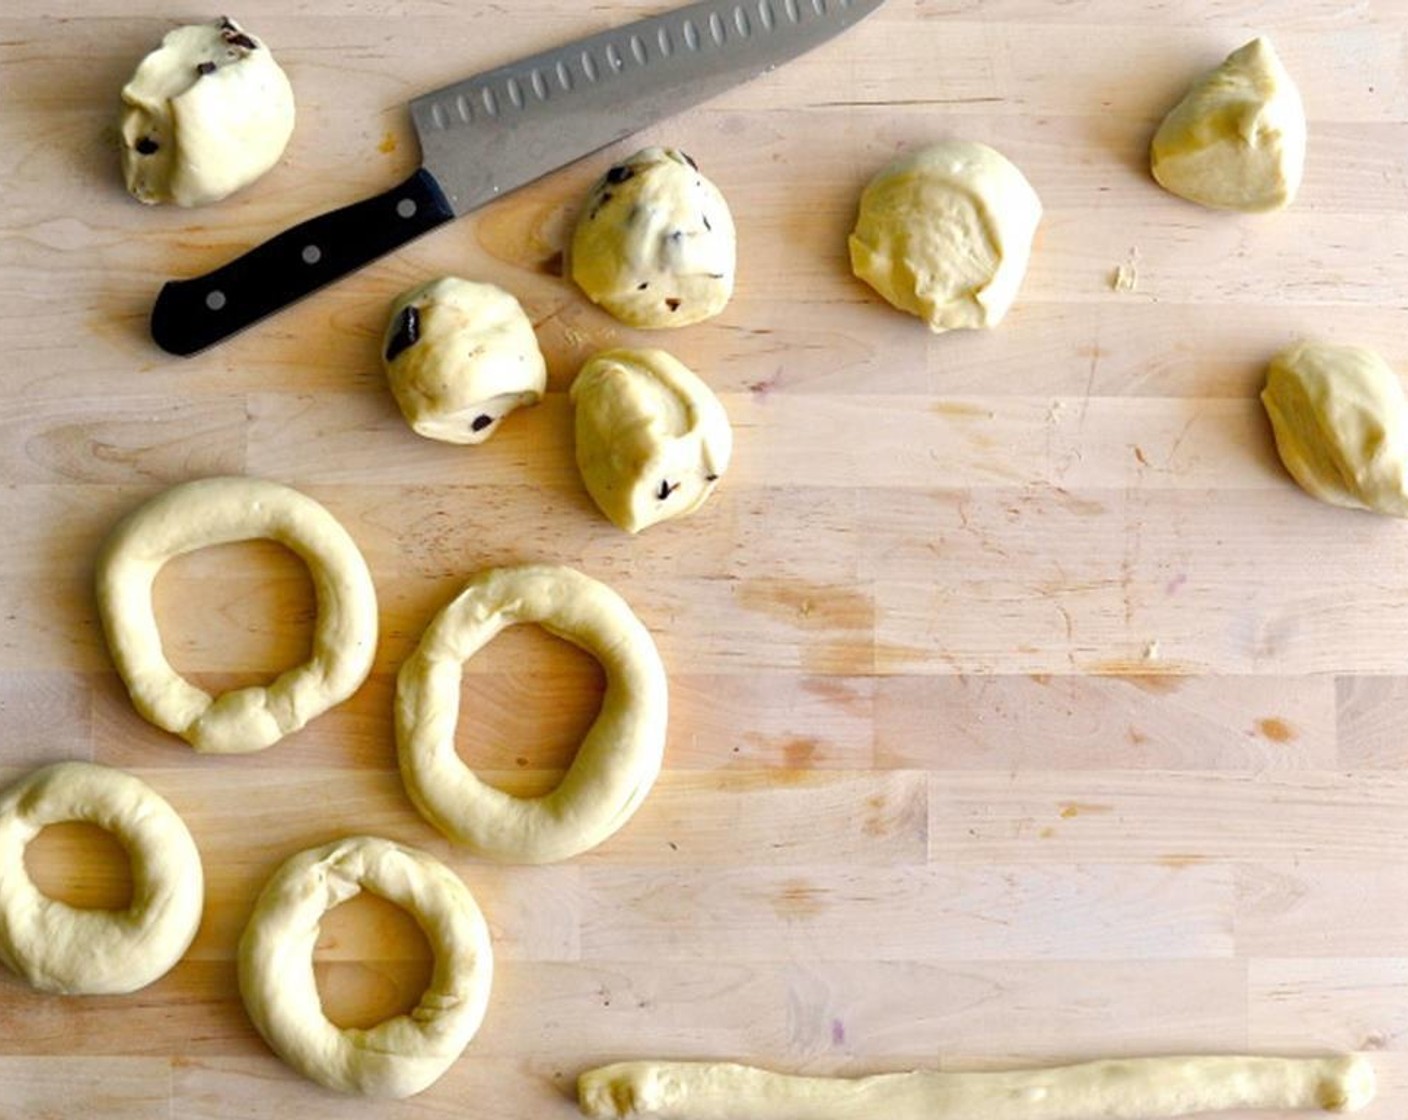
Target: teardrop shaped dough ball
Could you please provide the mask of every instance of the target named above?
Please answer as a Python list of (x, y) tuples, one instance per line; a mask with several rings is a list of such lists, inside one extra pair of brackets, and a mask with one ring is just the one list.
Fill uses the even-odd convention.
[(704, 503), (729, 465), (733, 438), (727, 415), (717, 397), (698, 376), (664, 350), (622, 350), (607, 351), (589, 360), (574, 381), (569, 394), (575, 407), (576, 459), (588, 491), (602, 512), (619, 527), (632, 534), (666, 519), (692, 513)]
[(127, 188), (138, 200), (149, 204), (172, 202), (187, 208), (217, 202), (259, 178), (279, 160), (292, 133), (295, 115), (292, 87), (265, 44), (226, 17), (213, 22), (176, 28), (165, 36), (160, 47), (146, 56), (122, 91), (122, 162)]
[(1374, 351), (1358, 347), (1303, 342), (1280, 353), (1271, 362), (1261, 397), (1273, 426), (1278, 453), (1291, 475), (1309, 494), (1331, 504), (1408, 518), (1408, 402), (1397, 376)]
[(395, 300), (381, 349), (388, 383), (408, 424), (423, 437), (459, 444), (479, 444), (490, 437), (503, 417), (520, 406), (537, 404), (546, 388), (546, 366), (530, 321), (515, 297), (493, 285), (445, 276), (409, 290)]
[(731, 297), (736, 267), (736, 234), (729, 207), (719, 189), (703, 175), (688, 154), (672, 149), (651, 147), (612, 167), (593, 187), (575, 229), (570, 252), (571, 277), (588, 297), (626, 325), (645, 328), (682, 327), (720, 314)]
[(1259, 37), (1232, 53), (1219, 67), (1198, 81), (1160, 125), (1151, 144), (1151, 168), (1154, 178), (1168, 191), (1206, 207), (1254, 212), (1281, 208), (1292, 202), (1301, 181), (1306, 149), (1306, 119), (1299, 93), (1268, 40)]
[(896, 159), (874, 177), (861, 195), (858, 218), (849, 242), (852, 271), (897, 308), (924, 319), (935, 333), (962, 328), (996, 327), (1013, 304), (1026, 271), (1035, 231), (1042, 215), (1041, 200), (1018, 168), (994, 149), (975, 142), (946, 141)]

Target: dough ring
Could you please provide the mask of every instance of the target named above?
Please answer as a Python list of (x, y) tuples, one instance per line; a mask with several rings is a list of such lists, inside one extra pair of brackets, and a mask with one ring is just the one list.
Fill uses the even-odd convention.
[[(195, 937), (203, 907), (203, 873), (199, 853), (187, 828), (175, 810), (146, 783), (122, 771), (85, 762), (65, 762), (35, 770), (0, 793), (0, 960), (37, 989), (64, 994), (117, 994), (135, 991), (160, 978), (176, 964)], [(123, 911), (77, 908), (44, 895), (30, 879), (23, 862), (26, 847), (46, 825), (81, 820), (111, 832), (127, 851), (131, 865), (132, 903)]]
[(578, 1083), (580, 1109), (591, 1118), (654, 1117), (663, 1120), (961, 1120), (1151, 1120), (1233, 1109), (1356, 1111), (1372, 1100), (1376, 1089), (1373, 1067), (1360, 1055), (1299, 1059), (1238, 1056), (1175, 1057), (1099, 1061), (1048, 1069), (989, 1072), (909, 1072), (852, 1079), (790, 1076), (741, 1065), (680, 1062), (625, 1062), (582, 1073)]
[[(238, 947), (239, 986), (249, 1017), (271, 1048), (296, 1071), (333, 1090), (370, 1096), (404, 1098), (428, 1088), (452, 1065), (480, 1027), (492, 985), (492, 955), (487, 925), (470, 891), (449, 868), (425, 853), (379, 838), (358, 835), (297, 854), (282, 865), (263, 888)], [(312, 960), (322, 915), (365, 888), (406, 909), (415, 917), (434, 951), (433, 979), (414, 1010), (365, 1029), (340, 1029), (323, 1014)]]
[[(177, 485), (137, 509), (120, 523), (104, 545), (97, 569), (98, 607), (113, 659), (138, 711), (152, 723), (187, 740), (198, 752), (241, 753), (264, 749), (354, 693), (369, 674), (375, 652), (377, 629), (375, 592), (367, 566), (351, 537), (323, 506), (296, 491), (271, 481), (224, 476)], [(281, 673), (270, 685), (243, 687), (215, 698), (183, 679), (165, 659), (152, 602), (153, 583), (162, 566), (174, 557), (207, 546), (267, 537), (288, 547), (308, 564), (315, 588), (318, 610), (309, 662)]]
[[(637, 809), (657, 777), (662, 762), (667, 720), (667, 684), (664, 669), (650, 634), (614, 590), (568, 567), (527, 566), (483, 571), (432, 622), (414, 653), (401, 669), (397, 683), (396, 726), (401, 773), (410, 799), (439, 830), (483, 856), (533, 864), (565, 859), (592, 848), (617, 831)], [(607, 685), (600, 711), (558, 787), (540, 798), (517, 798), (485, 784), (456, 755), (455, 738), (463, 663), (508, 625), (532, 622), (590, 652), (604, 667)]]

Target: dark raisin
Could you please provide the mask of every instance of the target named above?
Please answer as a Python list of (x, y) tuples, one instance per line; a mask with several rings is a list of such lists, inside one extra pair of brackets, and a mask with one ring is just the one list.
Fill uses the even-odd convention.
[(196, 71), (198, 76), (205, 76), (214, 72), (217, 68), (215, 62), (204, 61), (196, 65)]
[(674, 297), (669, 297), (664, 302), (668, 309), (672, 312), (678, 311), (682, 303), (681, 299)]
[(413, 305), (403, 308), (398, 319), (396, 328), (386, 347), (385, 359), (388, 363), (416, 343), (420, 336), (419, 310)]
[(135, 149), (140, 155), (151, 155), (156, 153), (159, 149), (159, 144), (153, 139), (149, 137), (143, 137), (136, 142)]
[(237, 29), (233, 22), (226, 16), (221, 16), (218, 24), (219, 30), (226, 31), (236, 31)]
[(720, 476), (715, 473), (710, 473), (705, 475), (705, 481), (711, 483), (717, 481)]
[(679, 154), (691, 168), (697, 171), (699, 170), (698, 164), (696, 162), (688, 153), (681, 151)]
[(472, 431), (479, 432), (490, 426), (494, 422), (492, 417), (485, 414), (481, 414), (474, 419), (471, 424)]
[(641, 281), (637, 286), (636, 290), (641, 291), (648, 289), (649, 285), (648, 281)]
[(682, 242), (684, 235), (683, 230), (675, 229), (668, 236), (670, 241), (677, 243)]
[(668, 498), (680, 484), (676, 483), (672, 484), (667, 480), (662, 480), (657, 492), (657, 498), (662, 501)]
[(610, 168), (604, 177), (606, 182), (614, 185), (618, 185), (632, 178), (635, 174), (634, 169), (627, 165), (618, 165)]
[(247, 35), (237, 29), (232, 25), (222, 28), (222, 38), (228, 45), (242, 48), (246, 50), (254, 50), (258, 48), (258, 44)]
[(707, 216), (708, 215), (701, 215), (702, 223), (706, 231), (712, 231), (712, 226)]

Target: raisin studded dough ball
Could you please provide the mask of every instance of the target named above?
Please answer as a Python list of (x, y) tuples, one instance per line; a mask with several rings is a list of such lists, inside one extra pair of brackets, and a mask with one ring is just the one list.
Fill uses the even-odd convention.
[(933, 331), (996, 327), (1014, 302), (1027, 268), (1034, 234), (1043, 212), (1039, 197), (1020, 171), (998, 152), (975, 142), (946, 141), (898, 158), (875, 175), (862, 194), (857, 222), (848, 244), (853, 272), (897, 308), (924, 319)]
[(645, 328), (679, 327), (699, 322), (722, 312), (731, 297), (735, 272), (736, 242), (734, 225), (726, 200), (686, 153), (652, 146), (611, 168), (593, 187), (574, 233), (571, 251), (571, 276), (588, 297), (626, 325)]
[(143, 203), (173, 202), (187, 208), (219, 201), (264, 175), (281, 157), (294, 127), (294, 98), (289, 82), (265, 45), (226, 17), (214, 22), (180, 27), (166, 34), (160, 47), (145, 57), (122, 92), (122, 163), (128, 190)]
[(1300, 95), (1267, 39), (1258, 37), (1230, 55), (1219, 67), (1198, 81), (1160, 125), (1151, 144), (1151, 168), (1154, 178), (1170, 192), (1206, 207), (1256, 212), (1284, 207), (1293, 200), (1301, 179), (1306, 149), (1306, 119)]
[(498, 421), (518, 407), (538, 403), (546, 387), (546, 366), (531, 323), (514, 296), (492, 285), (445, 276), (406, 292), (394, 302), (383, 345), (383, 358), (389, 384), (406, 420), (420, 436), (458, 444), (480, 444), (496, 431)]
[(619, 527), (633, 534), (666, 519), (691, 513), (704, 503), (727, 468), (732, 451), (732, 434), (727, 415), (717, 397), (699, 377), (664, 350), (613, 350), (595, 356), (580, 371), (569, 392), (575, 408), (576, 459), (588, 491), (602, 512)]

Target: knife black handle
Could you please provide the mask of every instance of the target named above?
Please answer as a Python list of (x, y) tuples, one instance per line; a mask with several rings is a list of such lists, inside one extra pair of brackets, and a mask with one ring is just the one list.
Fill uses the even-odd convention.
[(189, 356), (224, 339), (452, 219), (455, 215), (433, 177), (422, 169), (390, 191), (311, 219), (280, 233), (221, 268), (194, 279), (167, 282), (160, 291), (151, 315), (151, 334), (157, 345), (172, 355)]

